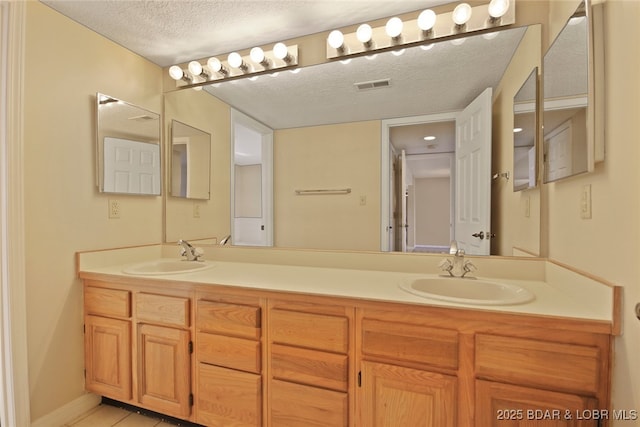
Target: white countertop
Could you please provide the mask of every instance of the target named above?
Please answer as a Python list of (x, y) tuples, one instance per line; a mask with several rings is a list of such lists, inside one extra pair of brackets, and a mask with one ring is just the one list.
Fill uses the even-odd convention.
[[(145, 278), (163, 281), (176, 281), (203, 284), (213, 284), (276, 291), (392, 302), (417, 304), (444, 307), (458, 307), (507, 313), (519, 313), (613, 322), (613, 287), (555, 265), (547, 265), (545, 280), (535, 280), (483, 277), (478, 274), (478, 278), (518, 285), (535, 294), (535, 300), (520, 305), (490, 305), (462, 304), (431, 299), (411, 294), (398, 287), (406, 279), (438, 275), (432, 274), (340, 268), (225, 261), (206, 261), (214, 264), (208, 269), (185, 273), (174, 273), (149, 276), (124, 274), (123, 269), (141, 262), (167, 257), (160, 253), (154, 258), (150, 252), (138, 257), (111, 257), (110, 262), (101, 260), (110, 255), (104, 251), (89, 253), (84, 261), (80, 253), (79, 272), (123, 276), (139, 279)], [(123, 258), (133, 262), (122, 262)]]

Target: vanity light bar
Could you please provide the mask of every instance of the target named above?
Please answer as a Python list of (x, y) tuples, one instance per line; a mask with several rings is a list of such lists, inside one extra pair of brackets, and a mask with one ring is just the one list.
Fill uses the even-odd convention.
[(169, 68), (169, 74), (177, 82), (177, 86), (187, 88), (191, 87), (195, 88), (217, 82), (271, 73), (285, 69), (298, 67), (298, 45), (287, 46), (283, 43), (276, 43), (271, 51), (265, 51), (258, 47), (252, 49), (250, 54), (243, 56), (236, 52), (232, 52), (225, 58), (211, 57), (203, 63), (199, 61), (192, 61), (188, 64), (188, 68), (184, 70), (179, 66), (175, 65)]
[(489, 3), (472, 7), (466, 3), (461, 3), (451, 12), (436, 14), (429, 9), (422, 12), (418, 18), (403, 22), (396, 16), (387, 21), (386, 25), (373, 28), (368, 24), (363, 24), (354, 32), (344, 34), (339, 30), (331, 31), (328, 36), (326, 46), (326, 59), (341, 59), (352, 56), (368, 55), (373, 52), (387, 50), (395, 50), (415, 45), (428, 44), (438, 39), (451, 38), (464, 34), (507, 26), (515, 23), (515, 0), (491, 0)]

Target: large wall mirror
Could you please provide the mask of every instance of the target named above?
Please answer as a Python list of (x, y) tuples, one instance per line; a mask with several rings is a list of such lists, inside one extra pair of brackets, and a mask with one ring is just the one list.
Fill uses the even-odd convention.
[[(401, 52), (385, 52), (372, 57), (354, 58), (347, 63), (337, 61), (303, 68), (297, 73), (281, 72), (276, 76), (260, 76), (257, 80), (244, 79), (204, 87), (202, 91), (253, 118), (274, 130), (274, 245), (281, 247), (363, 250), (381, 250), (381, 220), (382, 198), (383, 168), (391, 168), (391, 164), (383, 164), (382, 121), (388, 119), (429, 116), (414, 132), (401, 132), (411, 139), (404, 141), (395, 135), (389, 143), (398, 152), (405, 150), (410, 157), (411, 175), (417, 179), (442, 178), (442, 170), (425, 170), (441, 167), (433, 160), (452, 153), (455, 149), (450, 135), (435, 141), (425, 140), (425, 136), (440, 135), (443, 122), (450, 122), (452, 115), (463, 110), (484, 91), (504, 86), (503, 78), (507, 69), (513, 66), (513, 57), (528, 58), (527, 64), (539, 64), (541, 47), (539, 25), (519, 27), (409, 48)], [(178, 230), (189, 221), (189, 211), (185, 209), (184, 219), (167, 217), (167, 238), (186, 235)], [(350, 188), (348, 194), (299, 195), (295, 190)], [(165, 98), (177, 118), (183, 114), (177, 108), (191, 108), (176, 103), (174, 93), (195, 91), (187, 89), (165, 94)], [(451, 206), (451, 193), (440, 200), (431, 199), (425, 204)], [(431, 244), (438, 251), (448, 249), (448, 238)], [(509, 93), (515, 93), (523, 81), (509, 81)], [(511, 150), (513, 138), (507, 140), (494, 139), (494, 144), (508, 144)], [(231, 233), (231, 224), (224, 230), (214, 232), (217, 237)], [(215, 167), (225, 166), (230, 173), (231, 163), (221, 159)], [(410, 200), (411, 208), (426, 205), (418, 200)], [(521, 52), (524, 38), (535, 42), (526, 44), (526, 52)], [(386, 80), (387, 85), (365, 84)], [(489, 192), (492, 188), (490, 173), (487, 177)], [(407, 216), (415, 218), (415, 209)], [(493, 122), (505, 122), (494, 117)], [(203, 232), (202, 238), (211, 237)]]
[(148, 195), (161, 195), (161, 147), (160, 143), (161, 127), (159, 114), (155, 113), (105, 94), (97, 93), (96, 98), (97, 124), (97, 183), (99, 191), (109, 193)]
[(537, 149), (538, 117), (537, 113), (538, 87), (538, 68), (534, 68), (514, 98), (514, 139), (513, 182), (513, 187), (514, 191), (519, 191), (536, 187), (537, 173)]
[(544, 136), (543, 149), (543, 172), (544, 182), (556, 181), (593, 170), (596, 159), (596, 145), (598, 141), (595, 132), (595, 107), (593, 93), (594, 81), (593, 42), (591, 12), (588, 2), (584, 1), (578, 7), (545, 54), (543, 76), (544, 95), (543, 132)]
[(211, 151), (211, 135), (204, 131), (176, 120), (171, 120), (170, 180), (171, 196), (184, 198), (208, 200), (210, 196), (210, 173)]

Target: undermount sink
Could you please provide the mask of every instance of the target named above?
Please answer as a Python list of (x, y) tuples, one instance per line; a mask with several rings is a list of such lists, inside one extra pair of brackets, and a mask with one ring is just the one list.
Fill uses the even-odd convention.
[(169, 259), (161, 259), (133, 265), (123, 269), (123, 274), (138, 275), (154, 275), (175, 274), (199, 271), (212, 267), (212, 263), (204, 261), (193, 261)]
[(484, 280), (482, 279), (435, 276), (407, 280), (400, 284), (400, 288), (409, 293), (426, 298), (459, 303), (478, 305), (509, 305), (526, 303), (535, 299), (535, 295), (526, 289), (516, 285)]

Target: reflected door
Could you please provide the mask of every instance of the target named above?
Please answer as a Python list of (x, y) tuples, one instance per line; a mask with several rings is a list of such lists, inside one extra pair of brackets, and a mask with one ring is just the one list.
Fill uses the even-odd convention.
[(232, 114), (233, 126), (232, 188), (232, 244), (236, 245), (257, 246), (272, 246), (273, 242), (272, 171), (271, 173), (273, 131), (247, 116), (234, 110)]
[(491, 173), (491, 119), (492, 89), (488, 88), (461, 112), (456, 119), (456, 151), (455, 239), (458, 243), (458, 247), (465, 250), (467, 254), (480, 255), (490, 255), (490, 239)]
[(156, 195), (160, 195), (160, 145), (109, 137), (104, 137), (104, 192)]

